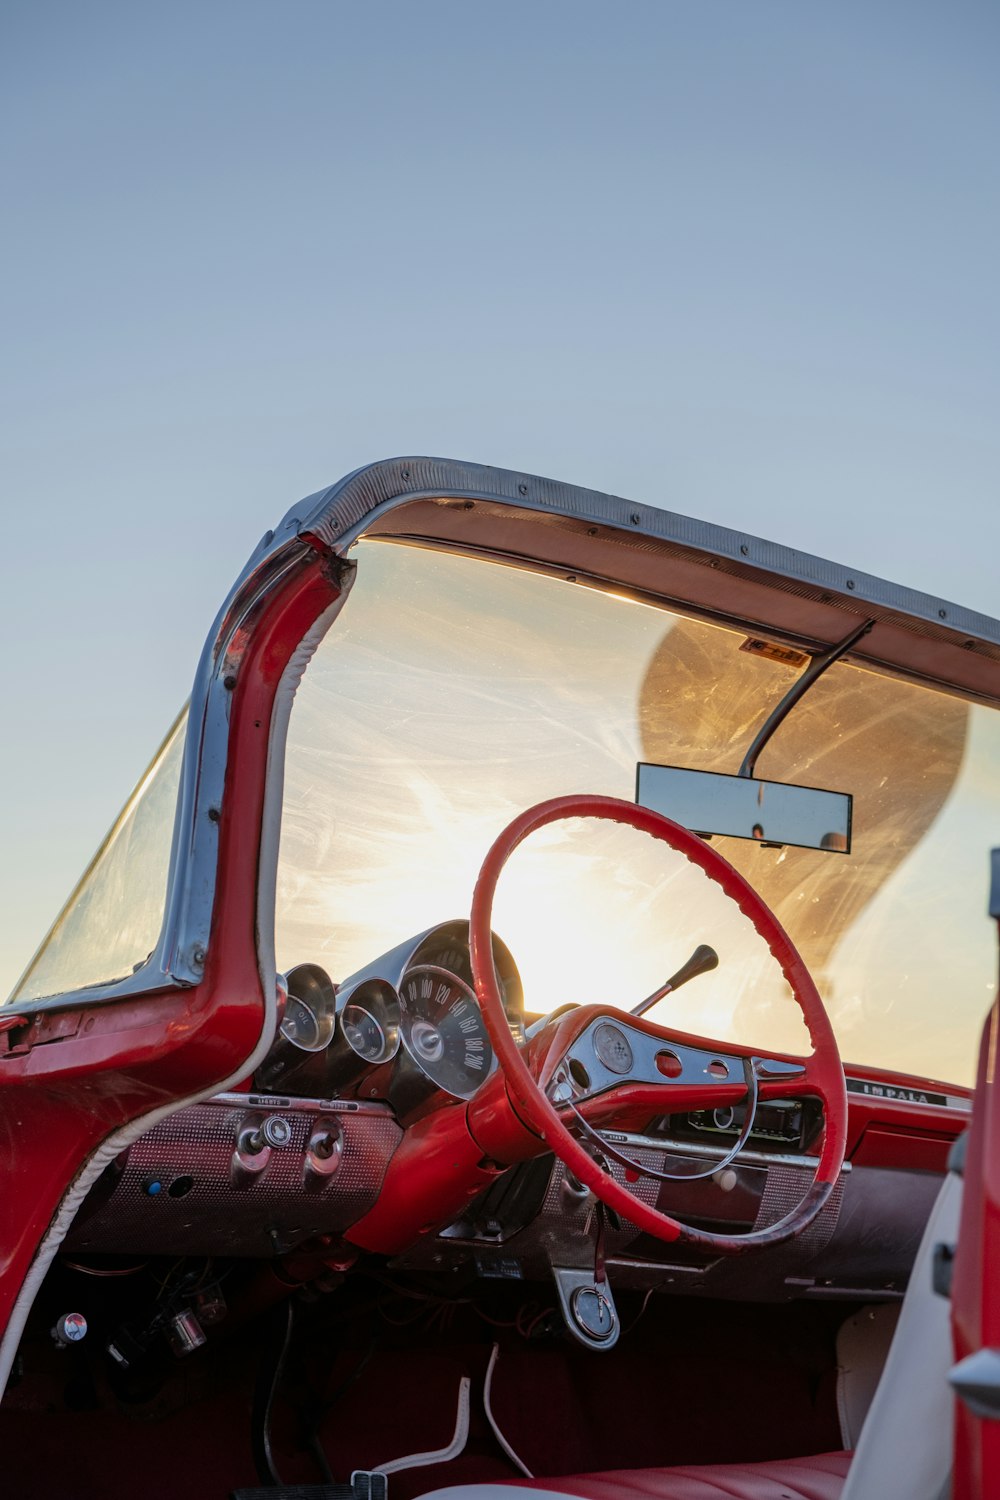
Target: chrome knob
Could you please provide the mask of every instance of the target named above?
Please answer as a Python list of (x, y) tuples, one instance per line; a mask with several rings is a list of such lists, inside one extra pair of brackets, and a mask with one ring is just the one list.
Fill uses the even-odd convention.
[(258, 1155), (268, 1148), (280, 1149), (288, 1145), (292, 1137), (292, 1129), (288, 1120), (278, 1114), (266, 1117), (256, 1128), (248, 1128), (241, 1132), (239, 1146), (241, 1151), (252, 1156)]
[(64, 1346), (82, 1341), (86, 1336), (88, 1329), (87, 1320), (83, 1314), (75, 1312), (70, 1312), (60, 1316), (52, 1330), (52, 1336), (57, 1344)]

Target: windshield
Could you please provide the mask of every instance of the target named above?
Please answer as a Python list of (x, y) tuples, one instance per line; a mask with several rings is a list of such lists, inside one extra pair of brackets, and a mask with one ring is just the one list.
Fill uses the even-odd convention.
[[(339, 981), (424, 927), (468, 912), (478, 867), (494, 838), (517, 812), (545, 798), (584, 791), (632, 799), (639, 760), (733, 773), (763, 719), (801, 669), (746, 649), (747, 635), (555, 578), (416, 547), (369, 541), (355, 548), (358, 576), (344, 613), (319, 648), (300, 687), (289, 728), (275, 942), (279, 967), (318, 961)], [(838, 662), (807, 694), (762, 753), (757, 774), (854, 794), (854, 841), (850, 856), (717, 838), (713, 844), (750, 879), (786, 926), (820, 986), (846, 1059), (958, 1082), (971, 1080), (979, 1027), (992, 995), (994, 953), (985, 907), (987, 849), (1000, 836), (1000, 715), (938, 692)], [(516, 853), (501, 880), (493, 922), (520, 967), (528, 1011), (544, 1012), (569, 1000), (631, 1007), (658, 987), (700, 941), (717, 948), (721, 965), (651, 1012), (666, 1024), (746, 1045), (808, 1051), (804, 1030), (778, 967), (739, 910), (682, 857), (632, 830), (573, 820), (541, 831)]]
[(172, 839), (187, 718), (185, 709), (177, 720), (9, 998), (9, 1002), (35, 1000), (121, 980), (143, 965), (159, 940), (164, 912)]

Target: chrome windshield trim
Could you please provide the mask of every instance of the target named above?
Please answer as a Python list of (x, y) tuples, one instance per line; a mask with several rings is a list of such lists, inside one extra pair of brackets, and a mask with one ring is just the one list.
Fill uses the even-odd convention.
[(217, 870), (219, 822), (209, 814), (221, 805), (228, 760), (231, 689), (225, 685), (237, 676), (253, 621), (263, 604), (312, 553), (308, 545), (293, 536), (267, 533), (226, 599), (202, 651), (192, 692), (170, 864), (164, 922), (158, 953), (160, 970), (176, 983), (194, 985), (201, 979), (209, 942)]
[[(683, 550), (724, 575), (752, 578), (833, 607), (861, 619), (870, 610), (877, 621), (895, 622), (909, 632), (932, 637), (951, 648), (984, 655), (1000, 666), (1000, 621), (953, 603), (758, 537), (652, 506), (530, 474), (433, 457), (415, 456), (382, 461), (358, 470), (293, 507), (300, 534), (314, 537), (333, 552), (343, 553), (372, 526), (403, 506), (426, 500), (451, 511), (501, 506), (510, 511), (543, 512), (563, 520), (578, 542), (582, 533), (595, 536), (599, 549), (611, 530), (633, 550), (649, 551), (655, 544)], [(852, 652), (852, 657), (893, 668), (893, 658), (868, 639)], [(629, 586), (622, 548), (612, 569), (603, 562), (595, 572)], [(929, 678), (968, 692), (978, 691), (961, 681), (961, 657), (953, 674), (931, 674)], [(984, 697), (1000, 702), (999, 684)], [(720, 578), (720, 597), (726, 585)]]

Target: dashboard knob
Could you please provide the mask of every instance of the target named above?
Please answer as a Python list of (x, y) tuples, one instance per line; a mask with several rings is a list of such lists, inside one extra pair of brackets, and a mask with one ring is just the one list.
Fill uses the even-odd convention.
[(251, 1120), (238, 1130), (236, 1146), (231, 1163), (231, 1177), (235, 1186), (246, 1186), (248, 1181), (266, 1171), (271, 1157), (272, 1150), (287, 1147), (292, 1139), (292, 1126), (284, 1116), (270, 1115), (255, 1123)]
[(281, 1149), (289, 1144), (292, 1134), (291, 1126), (287, 1119), (278, 1115), (267, 1116), (255, 1129), (247, 1129), (241, 1133), (240, 1144), (242, 1151), (250, 1155), (258, 1155), (267, 1148)]
[(339, 1168), (344, 1148), (344, 1137), (342, 1128), (334, 1118), (318, 1119), (312, 1127), (307, 1143), (303, 1166), (307, 1185), (317, 1186), (320, 1181), (330, 1178)]
[(265, 1143), (273, 1148), (282, 1148), (288, 1145), (292, 1136), (292, 1130), (289, 1121), (280, 1115), (267, 1116), (260, 1128), (260, 1133)]
[(69, 1312), (59, 1317), (52, 1331), (52, 1336), (57, 1344), (64, 1347), (70, 1344), (82, 1341), (86, 1336), (88, 1329), (87, 1321), (83, 1314), (76, 1312)]

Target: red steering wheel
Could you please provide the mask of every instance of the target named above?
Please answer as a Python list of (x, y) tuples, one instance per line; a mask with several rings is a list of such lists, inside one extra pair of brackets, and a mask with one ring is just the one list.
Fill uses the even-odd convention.
[[(665, 1241), (687, 1243), (711, 1252), (737, 1254), (754, 1247), (783, 1243), (802, 1232), (816, 1217), (832, 1193), (842, 1167), (846, 1142), (847, 1104), (844, 1074), (833, 1030), (813, 980), (797, 950), (771, 910), (737, 870), (700, 837), (650, 809), (611, 797), (574, 795), (542, 802), (522, 813), (504, 830), (487, 854), (475, 888), (470, 922), (471, 960), (475, 989), (512, 1104), (522, 1119), (595, 1196), (641, 1229)], [(812, 1095), (822, 1100), (825, 1121), (821, 1149), (810, 1186), (798, 1204), (776, 1223), (738, 1236), (709, 1232), (685, 1224), (638, 1198), (589, 1152), (567, 1125), (566, 1106), (557, 1107), (527, 1063), (528, 1052), (516, 1043), (506, 1018), (492, 955), (492, 908), (497, 881), (509, 856), (528, 835), (547, 824), (573, 817), (593, 817), (628, 825), (670, 845), (717, 883), (747, 916), (776, 959), (803, 1014), (814, 1050), (809, 1058), (780, 1057), (784, 1076), (772, 1077), (759, 1058), (740, 1056), (726, 1045), (725, 1055), (756, 1071), (759, 1098)], [(732, 1101), (732, 1084), (721, 1086), (708, 1077), (696, 1103), (688, 1086), (681, 1093), (666, 1079), (654, 1087), (660, 1112), (713, 1106), (721, 1098)], [(672, 1032), (645, 1019), (624, 1017), (620, 1011), (590, 1007), (586, 1017), (602, 1016), (678, 1046)], [(532, 1059), (538, 1071), (554, 1050), (550, 1044)], [(619, 1092), (627, 1096), (630, 1080), (622, 1078)]]

